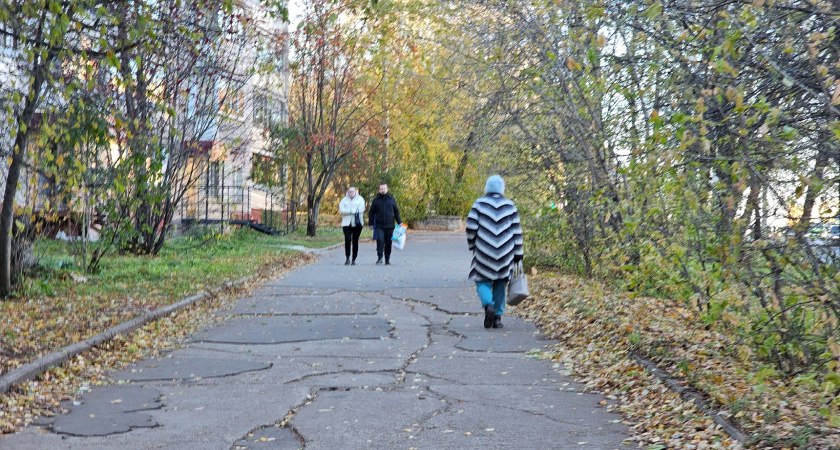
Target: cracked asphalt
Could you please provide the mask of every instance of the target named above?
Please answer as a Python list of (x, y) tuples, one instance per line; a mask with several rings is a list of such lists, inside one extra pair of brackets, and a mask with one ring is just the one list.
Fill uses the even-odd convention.
[(410, 232), (405, 251), (394, 250), (391, 266), (376, 266), (375, 244), (362, 242), (357, 266), (344, 266), (344, 247), (324, 252), (317, 262), (262, 285), (248, 297), (239, 299), (226, 323), (194, 334), (186, 347), (159, 358), (141, 361), (128, 369), (110, 374), (116, 384), (93, 388), (74, 403), (64, 405), (70, 412), (53, 418), (43, 418), (18, 433), (0, 439), (0, 449), (129, 449), (152, 448), (193, 449), (505, 449), (605, 449), (630, 448), (624, 440), (632, 435), (620, 416), (606, 412), (603, 396), (581, 392), (582, 386), (563, 375), (555, 363), (533, 358), (530, 351), (549, 345), (532, 324), (506, 315), (504, 329), (483, 329), (483, 314), (472, 283), (467, 278), (470, 256), (463, 233)]

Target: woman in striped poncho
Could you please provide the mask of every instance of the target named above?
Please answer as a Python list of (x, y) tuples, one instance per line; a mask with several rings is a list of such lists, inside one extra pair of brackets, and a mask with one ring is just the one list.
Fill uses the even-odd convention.
[(470, 269), (469, 279), (475, 281), (478, 294), (485, 312), (484, 327), (502, 328), (501, 316), (504, 312), (506, 303), (506, 290), (513, 264), (522, 260), (524, 252), (522, 230), (517, 209), (512, 201), (504, 197), (504, 181), (500, 175), (494, 175), (487, 179), (484, 196), (476, 200), (469, 213), (466, 224), (468, 247), (474, 253)]

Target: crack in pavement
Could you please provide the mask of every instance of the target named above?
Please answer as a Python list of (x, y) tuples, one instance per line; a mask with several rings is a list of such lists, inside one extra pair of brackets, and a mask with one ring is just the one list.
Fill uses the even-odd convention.
[(465, 348), (459, 345), (464, 341), (468, 341), (471, 337), (469, 335), (465, 335), (453, 330), (446, 328), (446, 324), (442, 324), (440, 327), (441, 334), (447, 334), (452, 337), (462, 339), (462, 342), (453, 345), (453, 347), (466, 353), (477, 354), (488, 353), (513, 354), (522, 353), (522, 350), (498, 350), (476, 349)]
[(119, 386), (112, 385), (101, 387), (82, 396), (82, 400), (74, 402), (64, 401), (61, 408), (68, 411), (57, 416), (49, 426), (50, 430), (57, 434), (80, 437), (103, 436), (126, 433), (137, 428), (154, 428), (161, 425), (152, 421), (151, 414), (141, 414), (142, 412), (163, 409), (162, 396), (159, 390), (138, 385)]
[[(299, 411), (303, 408), (313, 403), (317, 399), (318, 393), (322, 390), (310, 388), (310, 391), (305, 400), (301, 404), (293, 406), (286, 414), (282, 420), (276, 424), (282, 428), (289, 429), (294, 435), (298, 441), (302, 444), (302, 448), (306, 448), (306, 439), (291, 423), (291, 421), (297, 413)], [(235, 443), (230, 447), (234, 450)]]
[[(193, 345), (184, 348), (196, 349), (206, 351), (223, 353), (227, 354), (242, 355), (247, 355), (251, 352), (244, 352), (240, 350), (227, 349), (217, 348), (208, 347), (200, 345), (203, 342), (198, 342), (199, 345)], [(222, 345), (229, 345), (240, 346), (240, 344), (219, 344)]]
[(339, 320), (335, 317), (312, 315), (302, 316), (276, 316), (256, 318), (255, 319), (239, 317), (227, 322), (223, 325), (201, 331), (192, 336), (191, 342), (199, 342), (238, 345), (260, 345), (286, 343), (310, 342), (346, 338), (365, 340), (383, 339), (387, 337), (393, 338), (395, 329), (392, 320), (373, 317), (355, 317), (349, 320)]
[[(451, 412), (453, 404), (447, 400), (445, 396), (440, 396), (435, 397), (429, 388), (425, 387), (426, 392), (430, 395), (427, 396), (436, 400), (444, 405), (440, 409), (431, 411), (430, 412), (420, 416), (416, 423), (412, 424), (412, 427), (416, 427), (416, 434), (422, 433), (427, 430), (424, 424), (440, 414)], [(426, 397), (422, 397), (418, 394), (418, 399), (424, 400)], [(411, 432), (415, 432), (413, 428)]]
[(287, 381), (282, 384), (286, 385), (301, 382), (312, 378), (328, 376), (341, 375), (345, 374), (352, 375), (384, 374), (398, 374), (400, 373), (398, 369), (391, 370), (387, 369), (367, 371), (348, 369), (346, 370), (341, 370), (325, 372), (319, 372), (307, 374), (295, 379)]
[(455, 316), (461, 316), (465, 315), (472, 316), (479, 316), (484, 314), (484, 312), (479, 310), (475, 312), (454, 311), (446, 309), (439, 304), (431, 301), (423, 300), (412, 297), (406, 297), (390, 294), (383, 294), (383, 296), (387, 296), (396, 301), (416, 303), (427, 307), (437, 312)]
[(364, 313), (366, 312), (358, 313), (313, 313), (308, 313), (235, 313), (227, 315), (232, 318), (239, 318), (244, 317), (248, 318), (273, 317), (302, 317), (313, 316), (336, 317), (359, 316), (375, 316), (378, 312)]
[[(533, 415), (538, 416), (559, 424), (572, 425), (578, 425), (576, 422), (555, 418), (543, 412), (497, 404), (488, 405), (487, 401), (465, 399), (459, 398), (454, 398), (453, 400), (458, 403), (475, 404), (489, 406)], [(433, 387), (427, 387), (428, 390), (445, 399), (449, 398), (450, 396), (440, 392), (435, 391)], [(490, 385), (487, 387), (498, 387), (494, 385)]]
[(293, 441), (297, 449), (303, 449), (305, 446), (304, 437), (291, 426), (286, 426), (282, 425), (284, 418), (271, 424), (263, 425), (252, 429), (241, 438), (233, 443), (230, 448), (232, 450), (246, 450), (255, 447), (263, 448), (267, 447), (272, 448), (289, 448)]
[[(318, 295), (330, 296), (342, 292), (347, 292), (346, 290), (338, 289), (323, 289), (325, 292), (320, 292), (322, 288), (318, 288), (294, 286), (288, 286), (283, 284), (271, 283), (261, 284), (261, 289), (259, 290), (252, 291), (252, 293), (260, 293), (261, 295), (282, 297), (283, 296), (295, 296)], [(278, 293), (276, 290), (284, 287), (289, 289), (295, 292), (283, 293)]]
[(166, 382), (170, 381), (189, 384), (190, 383), (207, 379), (215, 379), (231, 377), (243, 374), (262, 371), (271, 369), (273, 367), (273, 363), (266, 363), (268, 366), (241, 370), (215, 375), (200, 375), (180, 376), (158, 377), (160, 378), (150, 377), (132, 377), (129, 375), (135, 375), (143, 372), (131, 373), (124, 377), (117, 377), (115, 381), (127, 381), (139, 383), (152, 382)]
[[(329, 338), (317, 339), (310, 339), (288, 340), (273, 342), (256, 342), (242, 341), (238, 342), (217, 340), (219, 341), (207, 340), (199, 340), (193, 342), (202, 343), (209, 343), (227, 345), (259, 345), (261, 346), (289, 344), (294, 343), (301, 343), (319, 341), (340, 340), (344, 340), (344, 338), (340, 338), (328, 337)], [(352, 338), (350, 339), (371, 340), (383, 340), (383, 336), (378, 337), (363, 338)], [(390, 332), (394, 330), (391, 329), (386, 339), (393, 339), (395, 336)]]
[[(435, 323), (430, 316), (416, 311), (412, 307), (412, 313), (418, 314), (429, 322), (428, 326), (429, 330), (429, 339), (431, 342), (431, 338), (434, 333), (448, 334), (452, 337), (458, 338), (465, 342), (474, 337), (472, 336), (463, 334), (447, 327), (454, 321), (454, 318), (447, 319), (441, 323)], [(472, 349), (463, 347), (459, 343), (454, 345), (455, 348), (468, 353), (487, 353), (492, 351), (484, 349)], [(512, 349), (510, 350), (492, 350), (493, 353), (503, 353), (510, 354), (523, 352), (519, 349)], [(447, 313), (458, 317), (467, 316), (471, 317), (478, 316), (484, 313), (479, 314), (465, 313)], [(417, 302), (423, 304), (421, 300)]]
[(313, 402), (317, 397), (318, 392), (324, 389), (311, 389), (303, 403), (294, 406), (286, 413), (282, 419), (269, 425), (263, 425), (255, 428), (250, 431), (241, 439), (233, 443), (230, 448), (232, 450), (241, 450), (250, 448), (246, 443), (238, 444), (255, 434), (257, 430), (265, 429), (274, 427), (289, 431), (297, 442), (301, 444), (301, 449), (306, 447), (306, 441), (304, 436), (290, 423), (295, 414), (303, 408)]
[[(423, 346), (418, 348), (403, 359), (402, 365), (397, 370), (380, 370), (370, 371), (347, 369), (311, 374), (307, 374), (287, 382), (283, 384), (291, 384), (303, 382), (318, 377), (348, 375), (369, 375), (373, 374), (390, 375), (394, 377), (391, 386), (386, 385), (382, 386), (367, 386), (357, 385), (354, 387), (325, 386), (317, 388), (314, 392), (311, 399), (305, 402), (294, 409), (292, 414), (287, 417), (286, 424), (289, 425), (291, 421), (297, 413), (306, 407), (314, 404), (317, 399), (317, 394), (321, 392), (326, 392), (360, 390), (371, 390), (391, 392), (396, 391), (409, 391), (413, 389), (400, 385), (406, 383), (406, 370), (409, 365), (416, 361), (417, 356), (426, 349), (432, 341), (432, 335), (431, 331), (427, 329), (426, 336), (427, 341)], [(429, 322), (428, 318), (414, 311), (412, 306), (412, 313), (418, 315)], [(305, 437), (301, 436), (301, 442), (305, 443)], [(358, 358), (360, 359), (371, 359), (369, 358)], [(396, 330), (395, 326), (391, 331)]]
[[(356, 291), (337, 290), (324, 293), (320, 293), (316, 290), (314, 291), (287, 293), (277, 293), (273, 291), (264, 292), (258, 291), (252, 292), (250, 296), (241, 298), (240, 301), (254, 299), (258, 296), (260, 298), (291, 297), (314, 296), (323, 296), (327, 297), (344, 292), (354, 292)], [(268, 286), (267, 284), (262, 286)]]
[(402, 378), (398, 381), (401, 382), (405, 380), (405, 376), (406, 370), (410, 364), (416, 360), (417, 356), (421, 353), (426, 349), (433, 343), (432, 338), (432, 331), (428, 328), (431, 324), (431, 318), (424, 316), (421, 312), (415, 311), (412, 305), (410, 313), (417, 315), (421, 317), (426, 320), (427, 324), (425, 326), (427, 327), (426, 338), (426, 343), (408, 356), (405, 361), (400, 371)]

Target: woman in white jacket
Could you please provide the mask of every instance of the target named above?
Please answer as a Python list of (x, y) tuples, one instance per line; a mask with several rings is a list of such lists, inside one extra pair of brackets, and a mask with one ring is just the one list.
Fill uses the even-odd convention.
[[(351, 186), (348, 190), (345, 197), (340, 201), (339, 209), (342, 219), (341, 223), (345, 238), (345, 252), (346, 258), (345, 265), (356, 265), (356, 260), (358, 253), (359, 238), (363, 227), (363, 219), (365, 211), (365, 202), (361, 195), (359, 195), (355, 187)], [(351, 258), (351, 246), (352, 248), (352, 261)]]

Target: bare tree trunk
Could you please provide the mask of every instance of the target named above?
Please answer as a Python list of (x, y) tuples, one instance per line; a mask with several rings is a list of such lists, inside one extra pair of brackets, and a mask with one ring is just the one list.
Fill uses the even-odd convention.
[(308, 219), (307, 224), (307, 236), (312, 237), (316, 236), (317, 226), (317, 222), (319, 213), (320, 199), (309, 199), (307, 206)]
[[(16, 148), (7, 175), (2, 211), (0, 211), (0, 245), (0, 268), (0, 295), (7, 296), (12, 290), (11, 268), (12, 262), (12, 228), (14, 220), (14, 205), (18, 182), (23, 159), (24, 150)], [(21, 133), (16, 140), (16, 145), (22, 141), (25, 143), (26, 139)]]
[(297, 231), (297, 206), (298, 202), (297, 175), (297, 167), (292, 168), (291, 195), (290, 197), (291, 201), (291, 217), (290, 228), (292, 232)]
[(457, 166), (455, 173), (455, 184), (457, 185), (461, 183), (463, 179), (467, 165), (469, 161), (469, 154), (473, 144), (474, 134), (471, 130), (464, 146), (463, 152)]
[(811, 178), (812, 181), (808, 187), (803, 206), (802, 216), (797, 226), (798, 232), (803, 233), (807, 231), (813, 217), (813, 210), (818, 196), (822, 191), (822, 182), (824, 179), (824, 174), (828, 161), (828, 157), (825, 152), (821, 150), (818, 153), (816, 160), (813, 174)]
[[(12, 290), (12, 233), (14, 222), (14, 208), (18, 185), (30, 134), (32, 118), (40, 100), (40, 92), (44, 82), (44, 74), (36, 73), (25, 102), (24, 110), (17, 120), (17, 133), (13, 150), (12, 160), (7, 173), (2, 209), (0, 213), (0, 296), (7, 296)], [(51, 56), (47, 61), (52, 61)]]

